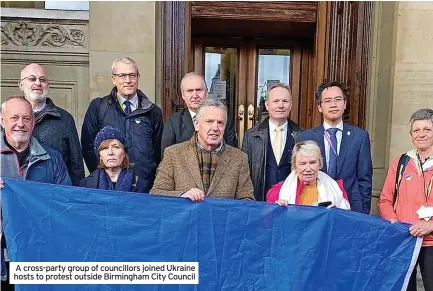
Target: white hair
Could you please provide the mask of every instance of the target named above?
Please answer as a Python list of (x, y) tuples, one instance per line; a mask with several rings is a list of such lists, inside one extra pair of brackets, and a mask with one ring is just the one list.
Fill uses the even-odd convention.
[(199, 120), (203, 110), (206, 107), (214, 107), (219, 108), (224, 110), (225, 114), (225, 120), (227, 124), (227, 108), (225, 104), (221, 101), (213, 98), (207, 98), (202, 101), (197, 109), (197, 112), (196, 116), (197, 120)]
[(293, 148), (293, 150), (291, 160), (292, 170), (296, 169), (295, 168), (296, 162), (298, 155), (310, 156), (317, 157), (319, 161), (319, 168), (321, 169), (323, 166), (323, 159), (321, 155), (321, 151), (319, 146), (315, 141), (311, 140), (307, 140), (295, 144)]
[(136, 69), (136, 72), (139, 73), (139, 68), (136, 62), (132, 59), (128, 57), (122, 57), (117, 59), (112, 63), (111, 70), (113, 75), (114, 73), (116, 64), (119, 62), (126, 64), (133, 63)]

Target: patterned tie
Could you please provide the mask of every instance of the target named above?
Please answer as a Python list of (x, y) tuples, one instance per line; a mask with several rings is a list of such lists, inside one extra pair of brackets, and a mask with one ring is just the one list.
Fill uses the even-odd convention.
[(329, 133), (330, 137), (331, 145), (330, 143), (329, 158), (329, 163), (328, 172), (327, 170), (328, 175), (334, 179), (336, 179), (337, 173), (337, 156), (338, 158), (337, 149), (337, 142), (336, 133), (337, 133), (339, 129), (337, 128), (330, 128), (326, 130)]
[(283, 127), (281, 126), (277, 126), (275, 130), (275, 135), (272, 144), (274, 154), (277, 164), (279, 164), (281, 157), (281, 145), (282, 139)]
[(128, 100), (127, 100), (122, 103), (125, 105), (125, 109), (124, 110), (127, 115), (129, 115), (132, 111), (131, 107), (132, 103)]

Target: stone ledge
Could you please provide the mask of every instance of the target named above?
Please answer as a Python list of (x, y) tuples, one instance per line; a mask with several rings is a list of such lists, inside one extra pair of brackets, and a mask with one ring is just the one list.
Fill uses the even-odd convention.
[(60, 10), (49, 10), (41, 9), (19, 8), (2, 8), (0, 14), (2, 18), (21, 18), (46, 19), (69, 20), (76, 20), (89, 21), (89, 11), (82, 11)]

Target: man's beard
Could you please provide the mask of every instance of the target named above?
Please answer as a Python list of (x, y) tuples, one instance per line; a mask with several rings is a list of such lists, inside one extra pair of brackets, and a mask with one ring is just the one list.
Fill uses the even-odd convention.
[(34, 92), (30, 89), (29, 90), (25, 90), (25, 92), (26, 98), (30, 101), (40, 103), (44, 103), (46, 100), (47, 95), (48, 91), (46, 90), (45, 90), (40, 94), (38, 94)]
[(24, 143), (29, 142), (31, 138), (31, 133), (30, 131), (24, 134), (15, 134), (13, 133), (9, 136), (11, 140), (14, 144), (14, 146), (23, 144)]

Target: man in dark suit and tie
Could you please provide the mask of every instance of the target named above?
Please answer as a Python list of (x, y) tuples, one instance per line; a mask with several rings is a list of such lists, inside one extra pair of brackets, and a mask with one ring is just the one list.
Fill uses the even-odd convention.
[(266, 108), (269, 113), (269, 117), (254, 127), (246, 131), (242, 149), (248, 156), (251, 178), (254, 188), (254, 194), (257, 201), (266, 201), (266, 195), (268, 191), (273, 185), (285, 180), (291, 171), (291, 156), (296, 136), (300, 130), (300, 126), (288, 118), (292, 107), (292, 100), (291, 91), (289, 87), (283, 84), (274, 84), (268, 91), (268, 97), (265, 103)]
[(319, 110), (322, 114), (324, 119), (324, 123), (312, 129), (305, 130), (299, 134), (297, 141), (312, 140), (316, 141), (320, 146), (324, 163), (323, 171), (336, 180), (342, 179), (348, 196), (352, 211), (369, 214), (371, 206), (372, 180), (372, 165), (369, 134), (366, 131), (358, 127), (343, 122), (342, 118), (347, 102), (347, 97), (344, 87), (339, 82), (327, 82), (322, 84), (317, 88), (316, 95), (316, 102)]
[[(181, 90), (182, 98), (185, 102), (186, 108), (170, 116), (164, 127), (161, 144), (161, 152), (163, 155), (165, 148), (170, 146), (179, 143), (189, 140), (195, 132), (193, 121), (196, 115), (197, 109), (202, 101), (208, 97), (208, 91), (203, 76), (195, 72), (189, 72), (181, 79)], [(224, 136), (225, 141), (229, 146), (237, 147), (237, 140), (232, 120), (228, 120)]]

